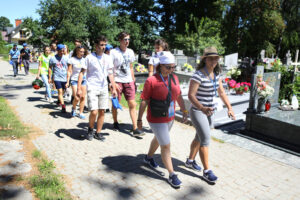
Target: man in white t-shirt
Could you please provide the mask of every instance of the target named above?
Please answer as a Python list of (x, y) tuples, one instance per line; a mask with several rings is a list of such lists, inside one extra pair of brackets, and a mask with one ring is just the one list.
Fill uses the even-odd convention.
[[(114, 76), (116, 83), (116, 87), (118, 94), (118, 98), (120, 102), (123, 93), (128, 103), (129, 111), (133, 126), (133, 136), (142, 136), (144, 133), (137, 128), (137, 115), (136, 111), (135, 90), (135, 78), (134, 73), (133, 66), (132, 62), (134, 62), (135, 58), (133, 50), (127, 48), (130, 42), (130, 36), (127, 32), (122, 32), (118, 34), (118, 39), (120, 43), (120, 46), (115, 48), (110, 51), (110, 56), (112, 57), (114, 66)], [(120, 130), (119, 124), (117, 120), (117, 110), (112, 106), (112, 112), (114, 123), (114, 130)]]
[[(92, 140), (94, 137), (102, 141), (105, 139), (101, 132), (104, 120), (105, 111), (108, 107), (109, 96), (107, 88), (108, 87), (107, 76), (108, 76), (113, 88), (112, 93), (113, 96), (117, 96), (116, 88), (114, 79), (113, 74), (113, 65), (112, 60), (110, 56), (104, 53), (107, 40), (105, 36), (100, 36), (95, 42), (95, 48), (96, 52), (90, 54), (85, 58), (86, 64), (82, 69), (79, 75), (78, 82), (77, 91), (77, 95), (80, 96), (82, 95), (82, 91), (80, 90), (83, 77), (86, 71), (87, 88), (88, 106), (90, 111), (89, 122), (89, 126), (87, 136), (87, 140)], [(94, 124), (97, 117), (97, 126), (96, 133), (94, 133)]]

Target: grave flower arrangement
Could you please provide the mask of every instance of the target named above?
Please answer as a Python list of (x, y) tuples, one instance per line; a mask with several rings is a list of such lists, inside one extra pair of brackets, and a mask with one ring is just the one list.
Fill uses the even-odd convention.
[(272, 96), (274, 92), (274, 88), (270, 86), (264, 81), (258, 81), (257, 84), (257, 93), (259, 97), (259, 98), (263, 99), (267, 99), (268, 97)]
[(238, 84), (237, 82), (234, 88), (234, 90), (235, 90), (237, 94), (243, 94), (245, 91), (245, 93), (249, 92), (250, 86), (251, 88), (251, 83), (245, 82), (239, 82)]
[(145, 66), (139, 63), (134, 63), (133, 66), (134, 64), (134, 68), (135, 72), (144, 73), (148, 72), (148, 71)]
[(186, 71), (191, 72), (193, 70), (193, 66), (188, 63), (185, 63), (183, 66), (183, 70), (188, 70)]
[(231, 79), (237, 80), (238, 78), (241, 74), (241, 70), (236, 67), (231, 68), (229, 71), (228, 71), (226, 75), (229, 77), (231, 77)]
[(258, 77), (258, 80), (256, 85), (257, 87), (258, 102), (257, 105), (257, 112), (260, 113), (264, 111), (268, 111), (269, 110), (271, 106), (269, 101), (268, 98), (268, 97), (272, 96), (274, 92), (274, 88), (270, 86), (264, 81), (263, 81), (261, 77)]

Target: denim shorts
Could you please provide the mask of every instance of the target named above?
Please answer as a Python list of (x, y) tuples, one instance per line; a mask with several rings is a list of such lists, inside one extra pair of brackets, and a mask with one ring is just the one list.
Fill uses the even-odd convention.
[[(71, 84), (72, 86), (76, 85), (77, 87), (78, 81), (72, 80), (71, 80)], [(88, 83), (87, 82), (86, 80), (83, 80), (81, 85), (84, 86)]]

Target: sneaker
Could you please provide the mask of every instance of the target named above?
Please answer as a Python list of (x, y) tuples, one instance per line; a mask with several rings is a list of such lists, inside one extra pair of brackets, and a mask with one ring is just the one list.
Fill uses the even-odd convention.
[(94, 138), (100, 140), (100, 141), (104, 141), (105, 140), (105, 136), (104, 138), (103, 134), (99, 133), (95, 133), (94, 136)]
[(81, 112), (79, 115), (80, 120), (81, 119), (85, 119), (86, 118), (85, 115), (84, 116)]
[(62, 113), (66, 113), (66, 106), (64, 105), (62, 105)]
[(74, 117), (76, 116), (76, 110), (72, 108), (71, 114), (73, 118)]
[(182, 185), (182, 182), (179, 180), (177, 175), (175, 174), (174, 173), (171, 177), (170, 175), (168, 181), (173, 187), (178, 188)]
[(201, 171), (201, 167), (197, 164), (195, 160), (193, 162), (189, 162), (188, 158), (186, 162), (185, 161), (185, 166), (188, 168), (190, 168), (197, 171)]
[(215, 183), (217, 181), (218, 177), (214, 175), (213, 171), (211, 170), (209, 170), (209, 171), (205, 173), (203, 170), (203, 178), (207, 181), (211, 183)]
[(148, 164), (151, 168), (156, 168), (160, 166), (155, 162), (156, 161), (152, 158), (148, 158), (148, 157), (146, 154), (144, 158), (144, 163)]
[(113, 129), (117, 131), (120, 131), (119, 123), (118, 122), (114, 122), (113, 125)]
[(86, 136), (86, 139), (90, 141), (93, 139), (94, 133), (93, 129), (89, 128), (88, 127), (88, 132)]
[(49, 100), (49, 103), (53, 103), (54, 102), (52, 98), (49, 98), (48, 102)]
[(146, 134), (144, 132), (138, 129), (134, 129), (136, 130), (133, 130), (133, 136), (136, 136), (134, 137), (139, 136), (143, 136)]

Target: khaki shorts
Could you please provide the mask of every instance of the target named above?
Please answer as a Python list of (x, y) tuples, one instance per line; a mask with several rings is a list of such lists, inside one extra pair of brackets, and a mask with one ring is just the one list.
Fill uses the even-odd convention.
[(108, 89), (106, 87), (100, 90), (89, 90), (87, 91), (88, 101), (88, 107), (90, 111), (95, 110), (104, 109), (108, 109), (108, 105), (109, 97)]

